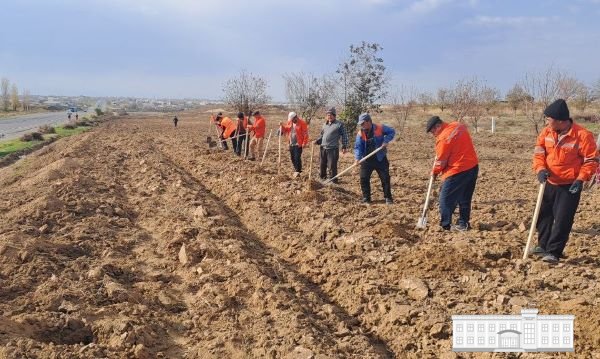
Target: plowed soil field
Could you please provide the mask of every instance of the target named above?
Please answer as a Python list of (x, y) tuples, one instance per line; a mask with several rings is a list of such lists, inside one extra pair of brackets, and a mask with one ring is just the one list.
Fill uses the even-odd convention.
[[(288, 152), (283, 150), (281, 172), (277, 171), (277, 136), (272, 138), (264, 165), (236, 157), (233, 152), (208, 147), (205, 136), (213, 134), (205, 115), (183, 114), (177, 130), (165, 117), (128, 116), (106, 122), (89, 132), (56, 142), (0, 171), (0, 358), (394, 358), (519, 357), (513, 354), (469, 354), (452, 352), (452, 314), (519, 314), (521, 308), (538, 308), (541, 314), (575, 314), (575, 352), (555, 357), (600, 358), (600, 213), (600, 189), (584, 192), (564, 260), (554, 267), (537, 260), (521, 261), (538, 187), (531, 169), (533, 135), (473, 134), (480, 161), (480, 173), (473, 204), (473, 229), (467, 232), (443, 232), (437, 229), (438, 215), (434, 199), (426, 231), (415, 228), (424, 200), (433, 154), (433, 140), (424, 134), (421, 126), (408, 126), (389, 147), (394, 205), (384, 205), (379, 179), (373, 174), (373, 205), (361, 205), (358, 173), (348, 173), (337, 186), (324, 186), (307, 182), (310, 148), (304, 152), (305, 172), (294, 178)], [(340, 171), (354, 161), (351, 154), (341, 156)], [(549, 354), (526, 354), (526, 358), (547, 358)], [(321, 124), (317, 121), (311, 130), (314, 139)], [(269, 130), (276, 122), (267, 116)], [(315, 155), (313, 177), (318, 167)]]

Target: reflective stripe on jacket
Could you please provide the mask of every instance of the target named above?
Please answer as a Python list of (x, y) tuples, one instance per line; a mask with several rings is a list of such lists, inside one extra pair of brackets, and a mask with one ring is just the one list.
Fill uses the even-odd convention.
[(546, 126), (539, 135), (534, 149), (533, 164), (533, 169), (537, 174), (540, 170), (547, 169), (550, 173), (548, 182), (555, 185), (568, 184), (572, 183), (576, 180), (589, 181), (597, 170), (599, 161), (597, 147), (591, 132), (573, 122), (571, 127), (567, 133), (561, 136), (550, 127)]
[(467, 127), (463, 124), (457, 121), (449, 123), (443, 122), (441, 131), (436, 138), (435, 150), (437, 159), (433, 171), (434, 174), (442, 174), (442, 180), (451, 176), (471, 169), (478, 165), (478, 158), (469, 133)]

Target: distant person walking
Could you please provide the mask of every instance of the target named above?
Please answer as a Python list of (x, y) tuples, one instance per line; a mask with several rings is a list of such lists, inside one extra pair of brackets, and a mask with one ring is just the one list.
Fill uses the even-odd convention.
[(308, 143), (308, 127), (305, 121), (297, 116), (296, 112), (290, 112), (288, 115), (288, 121), (285, 125), (282, 121), (280, 123), (282, 134), (287, 134), (291, 161), (295, 171), (294, 175), (297, 176), (302, 172), (302, 150)]
[(176, 128), (178, 123), (178, 119), (176, 115), (173, 119), (173, 123), (175, 128)]
[(546, 183), (544, 191), (537, 224), (538, 238), (538, 245), (532, 250), (532, 254), (543, 256), (542, 260), (551, 264), (558, 263), (563, 254), (571, 230), (583, 187), (583, 182), (589, 181), (597, 170), (599, 161), (596, 143), (591, 132), (572, 121), (565, 99), (558, 99), (547, 107), (543, 113), (546, 117), (547, 125), (541, 132), (537, 138), (533, 159), (533, 168), (540, 183)]
[(68, 115), (68, 120), (72, 119), (71, 118), (71, 112), (69, 112)]
[[(433, 116), (427, 121), (426, 131), (435, 137), (435, 147), (436, 159), (433, 170), (432, 176), (441, 175), (443, 181), (439, 197), (440, 225), (444, 230), (450, 230), (467, 231), (470, 227), (471, 203), (476, 184), (478, 172), (478, 159), (467, 126), (457, 121), (449, 123), (444, 122), (437, 116)], [(452, 216), (457, 206), (459, 207), (459, 218), (455, 226), (451, 227)]]
[[(341, 140), (342, 146), (342, 153), (346, 153), (349, 145), (347, 132), (343, 123), (336, 120), (336, 108), (331, 108), (326, 113), (326, 121), (323, 126), (319, 137), (315, 142), (315, 144), (320, 145), (320, 176), (321, 180), (326, 180), (334, 177), (337, 175), (337, 171), (339, 156), (339, 143)], [(337, 178), (331, 182), (337, 183)], [(329, 170), (329, 177), (327, 177), (327, 173)]]
[(79, 117), (77, 112), (75, 115), (76, 122), (77, 120), (78, 122), (78, 117)]
[(391, 190), (391, 181), (389, 171), (389, 162), (386, 155), (388, 145), (395, 135), (395, 129), (381, 124), (374, 124), (368, 113), (364, 113), (359, 116), (358, 122), (359, 130), (356, 137), (354, 148), (355, 159), (357, 163), (380, 147), (384, 148), (361, 163), (360, 172), (360, 184), (363, 197), (362, 203), (371, 203), (371, 192), (370, 179), (373, 171), (376, 171), (381, 181), (386, 204), (392, 204), (393, 200)]

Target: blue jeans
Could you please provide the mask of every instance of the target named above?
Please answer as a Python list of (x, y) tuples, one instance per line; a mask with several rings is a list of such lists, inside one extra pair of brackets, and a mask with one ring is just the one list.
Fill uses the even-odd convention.
[(470, 226), (471, 203), (476, 183), (478, 172), (478, 164), (476, 166), (468, 170), (449, 177), (445, 179), (442, 185), (439, 199), (440, 205), (440, 215), (441, 219), (440, 224), (444, 229), (449, 229), (452, 222), (452, 215), (458, 204), (459, 210), (459, 217), (458, 224), (462, 226)]

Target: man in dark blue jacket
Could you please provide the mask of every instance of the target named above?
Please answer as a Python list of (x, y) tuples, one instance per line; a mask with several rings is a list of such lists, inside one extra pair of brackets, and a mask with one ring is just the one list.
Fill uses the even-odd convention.
[(368, 113), (364, 113), (359, 116), (358, 125), (360, 128), (356, 137), (354, 149), (355, 157), (357, 163), (380, 147), (383, 147), (379, 152), (361, 162), (360, 181), (363, 198), (362, 203), (371, 203), (371, 197), (370, 178), (373, 171), (376, 171), (381, 180), (386, 204), (392, 204), (391, 184), (389, 170), (389, 163), (386, 156), (388, 143), (393, 139), (395, 132), (393, 128), (380, 124), (373, 124), (371, 117)]

